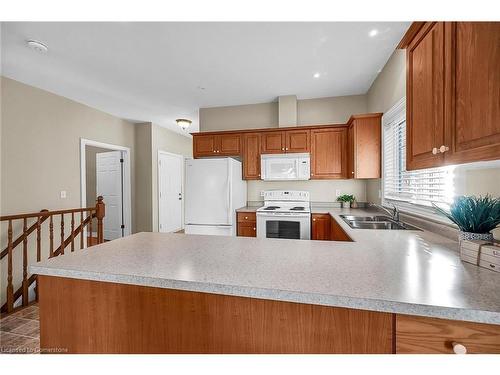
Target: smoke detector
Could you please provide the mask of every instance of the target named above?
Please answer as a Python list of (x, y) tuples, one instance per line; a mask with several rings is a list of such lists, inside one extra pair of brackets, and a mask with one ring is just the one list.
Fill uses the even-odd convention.
[(38, 41), (34, 40), (27, 40), (26, 42), (28, 46), (29, 47), (35, 51), (39, 53), (40, 53), (44, 54), (48, 52), (48, 47), (44, 44)]

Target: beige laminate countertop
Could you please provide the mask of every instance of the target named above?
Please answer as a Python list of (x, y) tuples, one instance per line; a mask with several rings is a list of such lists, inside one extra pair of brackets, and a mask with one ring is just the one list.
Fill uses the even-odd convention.
[(315, 213), (329, 212), (355, 242), (315, 241), (152, 233), (141, 233), (47, 260), (31, 266), (31, 272), (37, 274), (195, 291), (304, 303), (398, 313), (487, 323), (500, 324), (500, 274), (459, 261), (456, 242), (427, 231), (370, 230), (352, 229), (338, 216), (342, 214), (364, 215), (363, 209), (339, 209), (327, 207), (325, 211), (313, 207)]

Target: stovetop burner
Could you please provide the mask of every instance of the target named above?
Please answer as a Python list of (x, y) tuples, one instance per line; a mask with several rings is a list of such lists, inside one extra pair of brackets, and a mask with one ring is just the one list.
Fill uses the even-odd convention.
[(294, 207), (290, 208), (291, 211), (304, 211), (305, 209), (306, 208), (299, 206)]
[(267, 206), (269, 207), (265, 207), (264, 210), (275, 210), (281, 208), (278, 206)]

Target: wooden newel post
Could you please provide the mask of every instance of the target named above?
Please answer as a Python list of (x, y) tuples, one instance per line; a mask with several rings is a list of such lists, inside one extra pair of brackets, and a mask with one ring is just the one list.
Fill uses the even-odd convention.
[(97, 199), (96, 208), (96, 215), (98, 226), (98, 231), (97, 236), (98, 242), (99, 244), (104, 242), (103, 233), (103, 219), (105, 215), (105, 205), (103, 201), (103, 197), (101, 196), (100, 195)]

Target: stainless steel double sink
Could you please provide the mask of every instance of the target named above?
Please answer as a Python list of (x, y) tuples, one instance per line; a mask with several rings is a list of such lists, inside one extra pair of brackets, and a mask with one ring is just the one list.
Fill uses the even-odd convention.
[(351, 228), (356, 229), (372, 229), (395, 230), (421, 230), (418, 228), (405, 223), (396, 221), (389, 217), (384, 215), (365, 216), (339, 215)]

